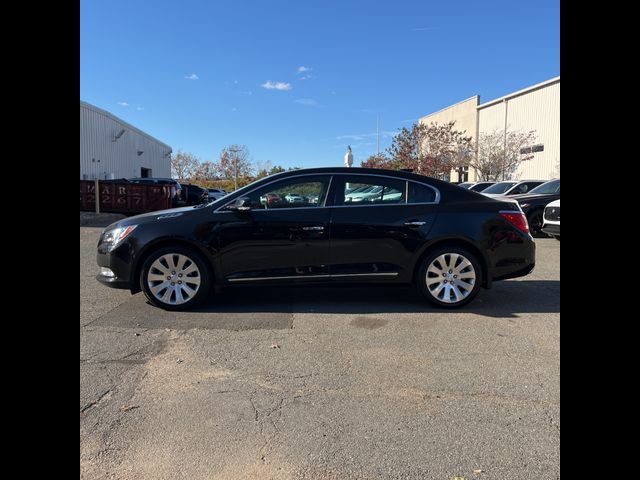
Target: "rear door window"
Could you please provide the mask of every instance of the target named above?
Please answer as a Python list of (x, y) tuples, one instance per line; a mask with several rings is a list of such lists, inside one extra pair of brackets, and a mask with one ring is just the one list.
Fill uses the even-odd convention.
[(336, 205), (347, 206), (361, 206), (384, 205), (402, 204), (406, 203), (406, 180), (383, 177), (359, 175), (357, 176), (339, 176), (333, 177), (340, 180), (336, 193)]

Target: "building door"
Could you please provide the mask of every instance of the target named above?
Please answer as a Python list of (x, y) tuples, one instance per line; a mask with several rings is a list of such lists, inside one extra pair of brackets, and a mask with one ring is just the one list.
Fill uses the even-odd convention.
[(151, 178), (152, 176), (152, 169), (143, 167), (141, 167), (141, 177), (144, 178)]

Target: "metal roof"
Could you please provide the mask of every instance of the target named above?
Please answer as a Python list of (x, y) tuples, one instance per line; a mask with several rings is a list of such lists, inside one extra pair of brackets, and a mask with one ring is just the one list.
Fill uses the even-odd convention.
[(154, 137), (134, 126), (117, 117), (109, 112), (81, 100), (80, 102), (80, 106), (105, 116), (127, 128), (167, 148), (172, 153), (172, 147), (160, 141)]
[(478, 110), (501, 102), (530, 92), (536, 90), (546, 87), (552, 84), (560, 82), (560, 76), (558, 76), (548, 80), (526, 88), (512, 93), (501, 97), (496, 99), (477, 106)]

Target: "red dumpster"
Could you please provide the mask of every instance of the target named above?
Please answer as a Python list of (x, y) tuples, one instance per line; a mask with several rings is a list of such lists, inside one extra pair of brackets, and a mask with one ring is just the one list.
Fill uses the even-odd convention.
[[(172, 208), (171, 185), (138, 184), (114, 180), (99, 181), (99, 190), (100, 212), (117, 213), (142, 213)], [(80, 180), (80, 211), (95, 211), (95, 181), (89, 180)]]

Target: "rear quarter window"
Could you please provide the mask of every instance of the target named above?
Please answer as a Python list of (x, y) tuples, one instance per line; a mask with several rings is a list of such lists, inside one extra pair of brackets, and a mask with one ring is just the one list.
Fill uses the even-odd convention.
[(425, 185), (409, 181), (408, 203), (435, 203), (437, 197), (435, 189)]

